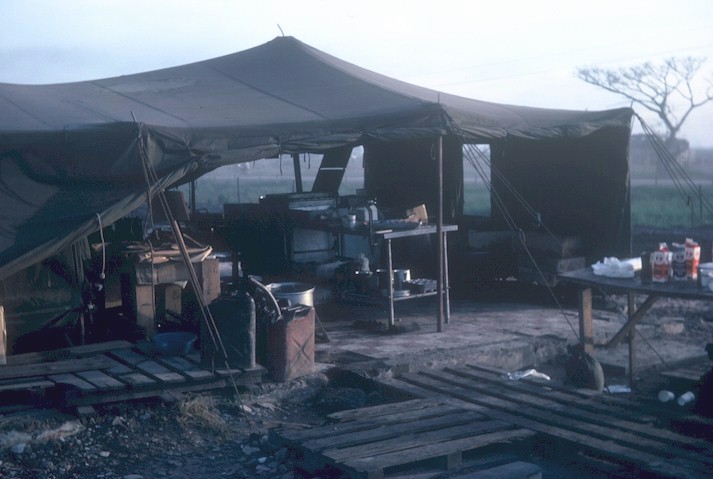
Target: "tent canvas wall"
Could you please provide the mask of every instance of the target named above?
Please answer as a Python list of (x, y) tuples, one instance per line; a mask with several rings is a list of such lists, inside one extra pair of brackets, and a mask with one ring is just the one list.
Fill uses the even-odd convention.
[[(632, 111), (627, 108), (597, 112), (555, 110), (503, 105), (454, 96), (401, 82), (342, 61), (290, 37), (280, 37), (260, 46), (230, 55), (183, 66), (113, 78), (55, 85), (28, 85), (0, 84), (0, 205), (0, 280), (53, 254), (104, 225), (114, 222), (145, 201), (148, 189), (143, 166), (150, 164), (160, 180), (148, 191), (180, 183), (224, 164), (254, 160), (282, 153), (321, 152), (337, 146), (431, 139), (448, 134), (470, 143), (569, 141), (602, 132), (615, 132), (616, 142), (604, 134), (595, 137), (612, 146), (622, 174), (628, 174), (626, 146), (619, 138), (629, 136)], [(606, 224), (624, 224), (614, 219)], [(626, 208), (616, 207), (617, 216)]]

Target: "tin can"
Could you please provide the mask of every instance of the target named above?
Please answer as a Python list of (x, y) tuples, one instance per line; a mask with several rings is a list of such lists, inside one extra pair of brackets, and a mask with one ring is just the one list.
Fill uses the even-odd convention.
[(707, 263), (700, 263), (698, 267), (698, 274), (697, 283), (700, 289), (710, 289), (711, 279), (713, 275), (713, 262), (709, 262)]

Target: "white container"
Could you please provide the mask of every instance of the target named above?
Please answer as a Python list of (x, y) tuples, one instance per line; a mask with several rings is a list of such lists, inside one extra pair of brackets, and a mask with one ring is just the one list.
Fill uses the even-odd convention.
[(396, 290), (400, 290), (404, 288), (404, 282), (411, 280), (410, 271), (409, 269), (394, 269), (393, 274), (394, 272), (394, 287)]
[(707, 263), (700, 263), (698, 269), (699, 269), (700, 279), (701, 288), (705, 289), (710, 287), (711, 279), (713, 276), (713, 262), (709, 262)]
[(673, 400), (675, 397), (674, 393), (670, 391), (665, 390), (661, 390), (658, 394), (658, 398), (660, 402), (664, 403)]
[(664, 283), (668, 282), (670, 278), (672, 253), (668, 251), (656, 251), (651, 254), (652, 272), (653, 282)]
[(680, 406), (684, 406), (690, 403), (695, 400), (695, 396), (693, 392), (689, 391), (680, 396), (677, 401), (679, 405)]

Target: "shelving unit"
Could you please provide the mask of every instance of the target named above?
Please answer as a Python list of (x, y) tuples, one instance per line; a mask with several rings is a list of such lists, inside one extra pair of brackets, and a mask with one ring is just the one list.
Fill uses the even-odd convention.
[[(347, 299), (370, 304), (387, 304), (389, 313), (388, 324), (392, 328), (395, 324), (394, 303), (418, 298), (436, 296), (440, 294), (444, 294), (445, 322), (449, 322), (450, 317), (447, 243), (446, 239), (447, 233), (457, 231), (457, 225), (443, 225), (442, 232), (443, 237), (444, 279), (440, 292), (437, 287), (435, 291), (413, 294), (405, 296), (395, 297), (393, 293), (394, 289), (394, 283), (392, 247), (392, 241), (413, 237), (427, 235), (436, 235), (438, 231), (436, 225), (422, 225), (415, 228), (407, 229), (375, 230), (373, 233), (376, 238), (386, 246), (386, 262), (385, 266), (388, 272), (388, 282), (386, 287), (387, 295), (370, 294), (351, 292), (347, 292), (345, 296)], [(364, 229), (348, 229), (340, 228), (334, 231), (337, 234), (343, 234), (364, 235)]]

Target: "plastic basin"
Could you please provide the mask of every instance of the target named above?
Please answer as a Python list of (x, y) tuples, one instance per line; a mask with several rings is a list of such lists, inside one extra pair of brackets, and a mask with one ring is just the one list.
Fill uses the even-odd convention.
[(167, 332), (155, 334), (152, 340), (153, 343), (159, 353), (167, 355), (184, 355), (190, 352), (197, 337), (195, 334), (188, 332)]

